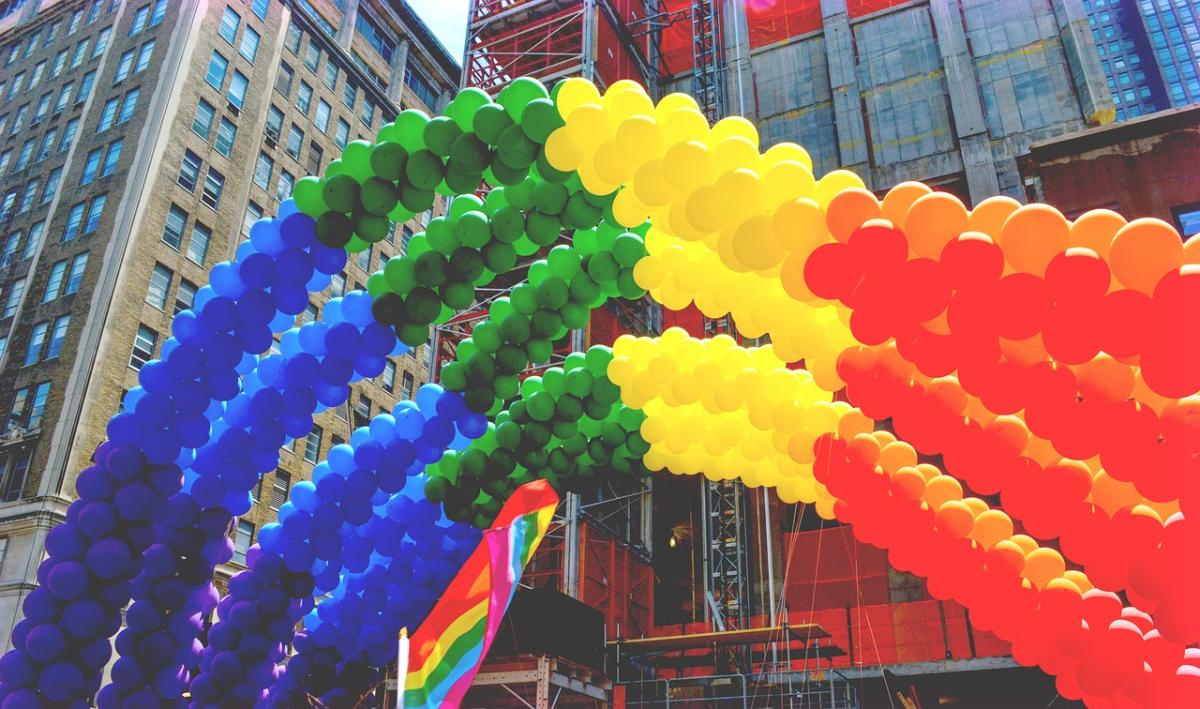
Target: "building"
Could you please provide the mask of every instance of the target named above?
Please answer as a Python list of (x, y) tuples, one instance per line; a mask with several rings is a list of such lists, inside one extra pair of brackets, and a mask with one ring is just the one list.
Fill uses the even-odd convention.
[(1174, 225), (1184, 238), (1200, 233), (1200, 178), (1196, 173), (1196, 165), (1200, 163), (1200, 106), (1166, 110), (1117, 124), (1089, 130), (1034, 144), (1021, 165), (1031, 197), (1041, 199), (1060, 207), (1066, 215), (1073, 217), (1092, 209), (1104, 208), (1139, 217), (1156, 217)]
[(1083, 0), (1104, 73), (1112, 93), (1118, 119), (1122, 120), (1169, 108), (1200, 102), (1200, 1), (1192, 0)]
[[(230, 257), (257, 217), (273, 214), (299, 177), (320, 172), (351, 139), (369, 139), (402, 108), (439, 109), (458, 82), (458, 65), (405, 3), (370, 0), (230, 0), (221, 3), (192, 0), (16, 0), (0, 4), (0, 396), (5, 421), (0, 446), (0, 616), (4, 650), (23, 595), (33, 588), (46, 533), (63, 515), (74, 494), (74, 479), (105, 435), (104, 423), (122, 407), (124, 393), (137, 383), (138, 367), (157, 355), (175, 312), (189, 307), (212, 265)], [(348, 438), (352, 428), (412, 393), (428, 373), (422, 349), (392, 360), (381, 377), (355, 386), (347, 406), (322, 414), (308, 438), (285, 446), (279, 469), (263, 478), (254, 508), (236, 524), (234, 561), (222, 574), (235, 571), (261, 525), (272, 520), (294, 482), (308, 477), (325, 450)], [(352, 261), (299, 319), (318, 317), (324, 300), (359, 287), (431, 216), (427, 212)]]

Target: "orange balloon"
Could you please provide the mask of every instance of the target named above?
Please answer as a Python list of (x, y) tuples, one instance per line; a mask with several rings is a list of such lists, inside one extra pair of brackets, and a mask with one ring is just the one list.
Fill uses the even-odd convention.
[(958, 198), (948, 192), (931, 192), (915, 200), (909, 209), (905, 221), (904, 230), (908, 238), (910, 250), (918, 256), (934, 259), (939, 259), (946, 244), (967, 230), (968, 222), (968, 211)]
[(1025, 553), (1022, 547), (1010, 539), (1002, 539), (995, 544), (988, 554), (987, 563), (989, 571), (1016, 575), (1022, 572), (1025, 562)]
[(1125, 287), (1151, 295), (1159, 280), (1166, 274), (1180, 267), (1183, 262), (1183, 247), (1181, 238), (1171, 225), (1159, 219), (1143, 218), (1130, 222), (1120, 229), (1113, 238), (1108, 258), (1114, 276)]
[(918, 463), (914, 468), (919, 472), (920, 472), (927, 482), (943, 474), (941, 472), (935, 465), (928, 463)]
[(1022, 205), (1016, 200), (1007, 196), (996, 196), (986, 199), (977, 205), (971, 212), (968, 219), (968, 228), (972, 231), (980, 232), (988, 235), (994, 239), (998, 239), (1001, 233), (1004, 221)]
[(1082, 595), (1083, 590), (1073, 581), (1064, 577), (1057, 577), (1050, 580), (1046, 585), (1047, 590), (1055, 589), (1060, 590), (1066, 590), (1078, 595)]
[(941, 406), (942, 410), (959, 416), (966, 410), (968, 402), (968, 395), (963, 389), (957, 378), (953, 376), (945, 376), (932, 380), (927, 387), (927, 395)]
[(942, 504), (950, 500), (962, 500), (962, 485), (955, 477), (944, 475), (939, 475), (926, 483), (926, 490), (923, 498), (930, 508), (936, 510), (941, 508)]
[(1003, 445), (1003, 451), (1016, 455), (1024, 451), (1028, 444), (1030, 437), (1030, 433), (1023, 419), (1017, 415), (1004, 415), (998, 416), (983, 427), (997, 441)]
[(1016, 271), (1028, 273), (1041, 277), (1050, 261), (1068, 247), (1069, 225), (1066, 219), (1057, 209), (1044, 204), (1034, 204), (1021, 207), (1010, 215), (1004, 223), (998, 240), (1007, 261)]
[(826, 210), (826, 221), (829, 231), (837, 241), (844, 243), (848, 242), (850, 235), (867, 221), (881, 216), (880, 204), (873, 193), (861, 188), (848, 188), (837, 193), (830, 202)]
[(1002, 354), (1008, 359), (1025, 366), (1030, 366), (1050, 359), (1045, 349), (1041, 332), (1022, 340), (1014, 340), (1000, 337), (1000, 345)]
[(968, 497), (963, 499), (963, 502), (971, 509), (974, 516), (977, 516), (989, 510), (990, 509), (987, 503), (981, 499), (976, 497)]
[(979, 544), (986, 550), (990, 551), (1002, 540), (1010, 539), (1013, 532), (1013, 523), (1011, 518), (1001, 510), (992, 509), (982, 512), (976, 517), (972, 535)]
[(1065, 561), (1060, 553), (1055, 549), (1044, 547), (1040, 547), (1029, 552), (1026, 556), (1023, 575), (1035, 585), (1039, 590), (1044, 588), (1053, 579), (1061, 577), (1066, 570)]
[(780, 276), (782, 286), (785, 292), (794, 299), (806, 302), (816, 300), (817, 296), (810, 290), (805, 279), (804, 270), (809, 254), (793, 253), (785, 258), (781, 267)]
[(839, 418), (837, 430), (839, 437), (848, 441), (852, 440), (859, 434), (869, 434), (874, 428), (874, 421), (866, 416), (856, 408), (848, 411)]
[(1125, 218), (1116, 212), (1108, 209), (1097, 209), (1088, 211), (1075, 220), (1070, 227), (1069, 236), (1069, 244), (1073, 247), (1082, 247), (1089, 248), (1102, 258), (1106, 259), (1114, 236), (1127, 222)]
[(1129, 508), (1141, 502), (1143, 498), (1132, 483), (1117, 480), (1102, 470), (1093, 477), (1091, 497), (1092, 502), (1107, 514), (1111, 516), (1120, 510)]
[(1133, 393), (1135, 381), (1133, 368), (1113, 358), (1106, 353), (1101, 352), (1091, 360), (1077, 367), (1075, 374), (1080, 393), (1087, 399), (1110, 403), (1128, 400)]
[(891, 491), (894, 496), (913, 501), (921, 500), (926, 490), (926, 482), (924, 477), (917, 469), (909, 467), (899, 469), (892, 477)]
[(970, 535), (975, 521), (974, 515), (970, 507), (961, 500), (949, 500), (938, 506), (936, 514), (936, 524), (938, 528), (948, 533), (955, 538), (963, 538)]
[(1025, 534), (1012, 535), (1011, 540), (1021, 548), (1026, 556), (1039, 547), (1037, 541)]
[(1200, 264), (1200, 235), (1194, 234), (1183, 244), (1184, 255), (1183, 259), (1185, 264)]
[(911, 445), (902, 441), (894, 441), (883, 446), (880, 454), (879, 463), (890, 475), (894, 475), (902, 468), (915, 466), (918, 462), (917, 453)]
[(1085, 592), (1094, 588), (1094, 584), (1091, 583), (1086, 574), (1078, 570), (1071, 569), (1064, 572), (1063, 578), (1072, 582), (1080, 591)]
[(897, 228), (904, 229), (906, 216), (912, 204), (921, 197), (932, 192), (931, 188), (920, 182), (909, 181), (900, 183), (890, 189), (883, 199), (881, 207), (883, 217), (890, 220)]

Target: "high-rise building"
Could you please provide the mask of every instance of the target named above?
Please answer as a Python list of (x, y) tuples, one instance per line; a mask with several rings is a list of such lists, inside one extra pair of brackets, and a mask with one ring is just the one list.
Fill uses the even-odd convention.
[[(275, 213), (299, 177), (320, 173), (352, 139), (369, 139), (402, 108), (440, 109), (458, 82), (458, 65), (406, 3), (395, 0), (232, 0), (205, 3), (198, 0), (12, 0), (0, 4), (0, 409), (4, 417), (0, 439), (0, 636), (5, 650), (24, 595), (33, 589), (47, 531), (61, 520), (74, 494), (75, 478), (105, 436), (105, 422), (123, 406), (124, 394), (137, 384), (139, 368), (160, 352), (174, 314), (189, 307), (212, 265), (231, 257), (257, 218)], [(320, 415), (308, 437), (285, 444), (279, 468), (263, 477), (253, 509), (231, 530), (237, 551), (224, 573), (235, 571), (262, 524), (271, 521), (294, 483), (310, 477), (313, 464), (371, 416), (410, 396), (427, 377), (426, 346), (390, 360), (381, 376), (355, 385), (346, 405)], [(363, 285), (443, 205), (438, 204), (355, 257), (299, 318), (300, 323), (318, 316), (325, 301)]]
[(1122, 120), (1169, 108), (1200, 102), (1200, 0), (1083, 0), (1094, 39), (1115, 105), (1118, 119)]

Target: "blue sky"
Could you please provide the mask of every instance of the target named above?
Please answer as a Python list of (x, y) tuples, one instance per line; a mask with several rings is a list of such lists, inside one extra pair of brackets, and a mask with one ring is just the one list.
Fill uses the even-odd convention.
[(408, 4), (415, 10), (447, 49), (450, 55), (460, 62), (463, 48), (468, 8), (468, 0), (407, 0)]

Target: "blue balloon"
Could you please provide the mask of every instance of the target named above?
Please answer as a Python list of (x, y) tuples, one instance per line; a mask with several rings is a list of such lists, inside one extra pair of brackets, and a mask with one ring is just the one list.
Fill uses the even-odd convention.
[(260, 219), (251, 226), (250, 233), (250, 239), (257, 251), (268, 254), (275, 254), (285, 248), (279, 231), (278, 223), (270, 219)]

